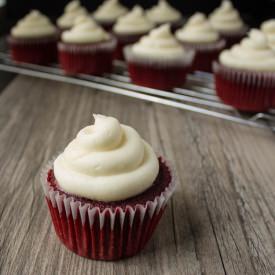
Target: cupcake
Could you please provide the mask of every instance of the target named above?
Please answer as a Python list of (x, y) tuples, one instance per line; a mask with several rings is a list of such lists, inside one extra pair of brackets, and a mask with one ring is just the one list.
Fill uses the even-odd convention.
[(247, 34), (248, 28), (245, 24), (240, 16), (238, 11), (234, 8), (231, 2), (227, 0), (223, 0), (220, 7), (219, 7), (212, 12), (209, 17), (211, 23), (214, 29), (216, 29), (220, 34), (222, 38), (226, 39), (227, 47), (230, 47), (234, 44), (239, 43), (242, 38)]
[(88, 74), (101, 75), (106, 72), (111, 72), (112, 68), (112, 58), (116, 45), (116, 40), (98, 25), (90, 18), (83, 18), (71, 29), (62, 33), (61, 40), (58, 45), (60, 65), (66, 74), (74, 75), (79, 73)]
[(88, 15), (88, 11), (82, 6), (81, 5), (79, 1), (75, 0), (70, 2), (69, 2), (64, 9), (64, 11), (63, 15), (58, 18), (57, 23), (58, 28), (62, 31), (67, 30), (69, 30), (74, 24), (74, 22), (77, 16), (82, 15)]
[(66, 247), (81, 256), (98, 260), (116, 260), (134, 255), (142, 249), (151, 237), (165, 209), (168, 200), (175, 188), (175, 183), (169, 167), (162, 157), (158, 158), (149, 144), (141, 138), (139, 134), (131, 127), (120, 124), (117, 119), (100, 115), (95, 115), (95, 124), (86, 127), (79, 132), (76, 137), (57, 158), (46, 167), (42, 173), (41, 179), (46, 199), (56, 233), (59, 238)]
[(162, 25), (163, 24), (168, 23), (170, 24), (173, 31), (182, 25), (182, 17), (181, 13), (174, 8), (165, 0), (159, 0), (157, 5), (154, 6), (150, 9), (146, 11), (146, 13), (149, 19), (158, 26)]
[(105, 0), (105, 2), (97, 8), (97, 9), (93, 14), (94, 19), (105, 29), (108, 31), (112, 30), (113, 25), (120, 16), (125, 15), (128, 11), (128, 9), (119, 3), (119, 0)]
[(185, 48), (189, 48), (195, 50), (195, 57), (193, 63), (192, 69), (197, 70), (211, 72), (212, 70), (212, 62), (217, 59), (220, 52), (225, 46), (225, 40), (221, 39), (217, 31), (213, 29), (209, 22), (204, 14), (200, 13), (196, 13), (190, 18), (184, 26), (175, 33), (176, 37)]
[(13, 60), (18, 62), (22, 62), (38, 64), (47, 64), (53, 62), (57, 60), (57, 47), (58, 33), (55, 27), (46, 16), (42, 14), (37, 10), (33, 10), (22, 19), (17, 22), (16, 26), (12, 28), (11, 32), (8, 38), (9, 47)]
[(266, 21), (261, 24), (261, 31), (267, 36), (268, 42), (271, 48), (273, 48), (275, 51), (275, 19), (271, 19)]
[(129, 74), (133, 83), (144, 86), (160, 89), (169, 89), (182, 84), (185, 82), (185, 77), (190, 68), (194, 55), (194, 51), (188, 49), (184, 49), (180, 43), (176, 39), (171, 32), (169, 24), (165, 24), (151, 31), (148, 35), (144, 36), (136, 43), (125, 47), (124, 50), (124, 55), (127, 61)]
[(219, 57), (219, 62), (214, 64), (215, 82), (217, 94), (224, 102), (242, 111), (255, 112), (265, 111), (272, 107), (272, 101), (275, 97), (275, 53), (269, 46), (266, 36), (259, 30), (254, 29), (249, 33), (249, 37), (242, 40), (240, 44), (234, 46), (229, 50), (224, 50)]
[(113, 32), (118, 42), (116, 51), (115, 56), (116, 59), (124, 59), (123, 54), (123, 50), (124, 46), (137, 42), (141, 37), (149, 32), (155, 25), (145, 16), (143, 9), (139, 6), (135, 6), (130, 12), (123, 16), (119, 18), (113, 28)]

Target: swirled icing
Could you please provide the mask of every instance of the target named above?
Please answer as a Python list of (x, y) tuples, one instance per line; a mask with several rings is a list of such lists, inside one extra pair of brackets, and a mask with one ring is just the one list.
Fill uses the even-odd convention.
[(195, 13), (194, 15), (190, 17), (190, 18), (184, 26), (176, 32), (176, 36), (179, 40), (184, 42), (201, 43), (209, 43), (217, 41), (219, 39), (219, 35), (217, 31), (213, 29), (211, 25), (204, 14), (200, 13)]
[(106, 0), (103, 4), (99, 6), (97, 10), (95, 11), (93, 15), (96, 20), (99, 21), (113, 21), (117, 19), (119, 17), (127, 13), (128, 9), (119, 3), (119, 0)]
[(221, 6), (215, 9), (209, 16), (210, 22), (214, 28), (218, 31), (223, 32), (233, 32), (241, 30), (245, 27), (244, 23), (240, 16), (238, 11), (234, 8), (231, 2), (227, 0), (222, 1), (222, 2)]
[(261, 29), (266, 35), (270, 46), (274, 49), (275, 49), (275, 19), (271, 19), (262, 23), (261, 28)]
[(143, 9), (139, 6), (135, 6), (130, 12), (123, 16), (119, 18), (113, 28), (114, 32), (116, 33), (137, 34), (141, 33), (145, 33), (151, 30), (154, 26), (154, 25), (146, 16)]
[(79, 1), (75, 0), (68, 3), (65, 8), (64, 11), (63, 15), (59, 17), (57, 21), (57, 25), (61, 28), (71, 28), (74, 24), (74, 22), (77, 16), (82, 15), (88, 14), (87, 10), (82, 6), (81, 5)]
[(185, 52), (183, 48), (173, 35), (170, 30), (169, 24), (166, 24), (152, 30), (148, 35), (142, 37), (137, 43), (133, 45), (132, 49), (133, 53), (142, 57), (147, 57), (161, 59), (174, 59), (183, 56)]
[(42, 37), (52, 35), (56, 33), (56, 29), (54, 25), (51, 23), (49, 19), (38, 11), (37, 10), (33, 10), (22, 19), (18, 21), (18, 22), (15, 27), (12, 28), (11, 33), (13, 37), (22, 38), (29, 38)]
[(134, 129), (128, 126), (120, 124), (117, 119), (100, 115), (94, 115), (95, 119), (95, 124), (84, 128), (78, 133), (76, 137), (57, 158), (54, 163), (54, 174), (60, 187), (65, 191), (69, 193), (90, 199), (101, 201), (115, 201), (127, 199), (143, 192), (152, 185), (159, 172), (159, 165), (158, 160), (153, 150), (149, 144), (144, 141)]
[(251, 70), (262, 71), (275, 71), (275, 52), (268, 46), (268, 42), (266, 37), (260, 30), (254, 29), (249, 32), (249, 37), (242, 40), (241, 43), (234, 46), (230, 50), (225, 50), (220, 54), (219, 59), (220, 63), (226, 66), (235, 68)]
[(157, 5), (153, 6), (151, 9), (147, 10), (146, 14), (151, 21), (157, 24), (170, 23), (175, 22), (181, 19), (182, 18), (181, 13), (174, 8), (170, 5), (168, 3), (166, 0), (159, 0)]

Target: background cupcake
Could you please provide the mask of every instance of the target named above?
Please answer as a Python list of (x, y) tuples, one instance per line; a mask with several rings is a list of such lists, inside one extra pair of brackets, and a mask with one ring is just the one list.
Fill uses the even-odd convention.
[(234, 8), (231, 2), (227, 0), (223, 0), (220, 7), (219, 7), (212, 12), (209, 17), (211, 23), (214, 29), (216, 29), (220, 34), (222, 38), (226, 39), (227, 47), (229, 47), (236, 43), (240, 42), (240, 40), (244, 37), (248, 30), (248, 28), (245, 24), (240, 16), (238, 11)]
[(143, 37), (135, 44), (125, 47), (124, 50), (125, 57), (127, 61), (129, 73), (133, 83), (154, 88), (165, 89), (170, 89), (184, 83), (186, 74), (190, 68), (194, 54), (193, 50), (185, 50), (172, 34), (170, 30), (170, 26), (167, 24), (161, 26), (158, 28), (151, 31), (148, 35)]
[(61, 40), (58, 45), (59, 53), (59, 58), (61, 66), (67, 74), (73, 74), (82, 73), (100, 75), (106, 72), (110, 72), (112, 69), (112, 58), (116, 45), (116, 40), (98, 25), (90, 18), (79, 18), (79, 24), (76, 25), (71, 29), (62, 33)]
[(128, 9), (119, 3), (119, 0), (105, 0), (105, 2), (101, 5), (98, 8), (93, 14), (94, 19), (105, 29), (109, 31), (110, 30), (111, 30), (114, 24), (119, 17), (127, 13)]
[(219, 63), (216, 63), (214, 67), (216, 90), (218, 95), (224, 102), (233, 106), (240, 110), (255, 112), (265, 111), (272, 107), (272, 101), (275, 96), (275, 52), (268, 46), (268, 42), (266, 36), (258, 30), (254, 29), (249, 33), (249, 37), (242, 40), (240, 44), (234, 46), (229, 50), (225, 50), (220, 54)]
[(148, 33), (154, 26), (154, 25), (146, 16), (143, 9), (139, 6), (135, 6), (129, 13), (119, 18), (113, 28), (113, 32), (116, 37), (118, 42), (117, 47), (115, 54), (115, 59), (124, 59), (123, 54), (123, 50), (124, 46), (137, 42), (141, 36)]
[(261, 28), (261, 29), (266, 36), (267, 36), (268, 42), (271, 48), (273, 48), (275, 51), (275, 19), (271, 19), (262, 23)]
[(170, 170), (163, 159), (158, 159), (150, 145), (142, 139), (133, 128), (119, 123), (115, 118), (95, 115), (95, 124), (84, 128), (78, 133), (76, 137), (46, 170), (42, 175), (42, 182), (55, 230), (58, 236), (67, 248), (82, 256), (99, 260), (115, 260), (126, 257), (132, 256), (141, 250), (149, 240), (164, 211), (167, 201), (174, 191), (175, 185)]
[(217, 59), (218, 55), (225, 45), (225, 40), (221, 39), (218, 32), (214, 30), (204, 14), (200, 13), (196, 13), (191, 17), (184, 26), (175, 33), (176, 37), (184, 47), (192, 49), (195, 51), (195, 56), (192, 67), (193, 70), (198, 70), (210, 72), (212, 71), (212, 62)]
[(55, 27), (48, 18), (35, 9), (23, 18), (24, 19), (19, 20), (15, 27), (12, 28), (11, 33), (8, 39), (11, 55), (14, 60), (19, 62), (23, 62), (39, 64), (47, 64), (53, 62), (57, 60), (57, 47), (58, 33)]
[(150, 9), (146, 11), (146, 13), (149, 19), (158, 26), (163, 24), (168, 23), (170, 24), (173, 31), (179, 27), (182, 23), (182, 14), (170, 5), (168, 3), (166, 0), (159, 0), (157, 5), (154, 6)]
[(81, 6), (80, 2), (76, 0), (69, 2), (64, 9), (64, 11), (63, 15), (58, 18), (57, 23), (58, 28), (62, 31), (70, 29), (74, 24), (75, 18), (80, 15), (88, 15), (88, 11), (84, 8), (86, 7)]

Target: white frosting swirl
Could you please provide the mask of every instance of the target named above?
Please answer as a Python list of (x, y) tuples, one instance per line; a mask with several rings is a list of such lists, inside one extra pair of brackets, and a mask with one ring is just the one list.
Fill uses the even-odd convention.
[(20, 38), (28, 38), (43, 37), (52, 35), (56, 33), (56, 29), (54, 25), (51, 23), (49, 19), (38, 11), (37, 10), (33, 10), (22, 19), (17, 22), (16, 26), (12, 28), (11, 33), (13, 37)]
[(153, 22), (157, 24), (170, 23), (175, 22), (181, 19), (182, 18), (181, 13), (174, 8), (170, 5), (168, 3), (166, 0), (159, 0), (157, 5), (154, 6), (150, 9), (146, 11), (146, 13), (149, 19)]
[(127, 8), (120, 4), (118, 0), (105, 0), (105, 2), (101, 5), (98, 8), (94, 13), (93, 15), (96, 20), (99, 21), (113, 21), (115, 20), (122, 15), (126, 14), (128, 10)]
[(220, 55), (219, 59), (220, 63), (226, 66), (235, 68), (251, 70), (262, 71), (275, 71), (275, 52), (268, 46), (268, 42), (266, 37), (260, 30), (254, 29), (249, 32), (249, 37), (242, 40), (241, 43), (234, 46), (229, 50), (224, 50)]
[(113, 29), (115, 33), (126, 34), (140, 34), (145, 33), (151, 30), (154, 26), (154, 24), (145, 16), (144, 11), (140, 6), (135, 6), (130, 12), (123, 16), (119, 18), (113, 28)]
[(184, 26), (176, 32), (176, 36), (179, 40), (184, 42), (199, 43), (208, 43), (215, 42), (219, 39), (219, 35), (217, 31), (213, 29), (211, 25), (204, 14), (200, 13), (195, 13), (194, 15), (190, 17), (190, 18)]
[(88, 14), (88, 11), (82, 6), (81, 5), (79, 1), (75, 0), (70, 2), (65, 6), (64, 13), (61, 17), (59, 17), (57, 21), (57, 25), (61, 28), (71, 28), (74, 24), (74, 22), (77, 16), (82, 15)]
[(142, 37), (138, 42), (133, 45), (132, 49), (133, 53), (139, 56), (144, 57), (154, 58), (161, 59), (173, 59), (184, 56), (185, 51), (181, 45), (176, 39), (171, 32), (169, 24), (165, 24), (153, 30), (147, 35)]
[(245, 27), (244, 23), (240, 16), (238, 11), (234, 8), (231, 2), (227, 0), (223, 0), (221, 6), (217, 8), (210, 14), (209, 19), (210, 17), (210, 22), (214, 28), (218, 31), (223, 32), (233, 32), (241, 30)]
[(69, 193), (90, 199), (101, 201), (115, 201), (127, 199), (143, 192), (151, 186), (158, 175), (159, 169), (159, 165), (157, 157), (149, 144), (145, 142), (133, 128), (125, 125), (121, 125), (117, 119), (100, 115), (94, 115), (95, 119), (95, 124), (84, 128), (79, 132), (74, 140), (68, 145), (63, 153), (58, 156), (54, 163), (54, 174), (60, 187), (65, 191)]
[(262, 23), (261, 28), (261, 29), (266, 35), (270, 46), (274, 49), (275, 49), (275, 19), (271, 19)]
[(81, 17), (77, 23), (70, 30), (62, 32), (62, 41), (68, 43), (74, 43), (78, 44), (87, 43), (94, 43), (108, 40), (111, 36), (104, 30), (99, 26), (91, 19), (86, 18), (86, 19), (82, 18), (81, 20)]

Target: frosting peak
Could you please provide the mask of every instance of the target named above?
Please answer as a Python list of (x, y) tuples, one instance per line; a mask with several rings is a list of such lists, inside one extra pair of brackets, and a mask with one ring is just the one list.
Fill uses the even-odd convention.
[(12, 28), (11, 33), (13, 36), (18, 38), (22, 37), (27, 38), (42, 37), (55, 34), (56, 33), (56, 29), (54, 26), (46, 16), (41, 13), (37, 10), (33, 10), (22, 19), (17, 22), (16, 26)]
[(270, 46), (274, 49), (275, 49), (275, 19), (271, 19), (262, 23), (261, 28), (261, 29), (266, 35)]
[(95, 124), (84, 128), (78, 133), (76, 137), (57, 158), (54, 163), (54, 173), (60, 187), (65, 191), (86, 198), (103, 201), (114, 201), (126, 199), (141, 193), (150, 187), (153, 183), (158, 174), (159, 168), (158, 160), (152, 149), (139, 135), (133, 128), (120, 124), (117, 119), (100, 115), (94, 115), (95, 120)]
[(136, 5), (130, 12), (123, 16), (119, 18), (113, 28), (116, 33), (129, 33), (134, 34), (145, 33), (152, 29), (154, 25), (145, 15), (144, 11), (141, 6)]
[(275, 71), (275, 52), (268, 46), (268, 42), (266, 36), (260, 31), (256, 29), (252, 29), (249, 33), (249, 37), (243, 39), (240, 44), (233, 46), (230, 50), (226, 50), (222, 52), (219, 58), (220, 62), (225, 65), (231, 67), (235, 68), (252, 70), (261, 71)]
[(179, 30), (176, 32), (176, 36), (179, 40), (184, 42), (199, 43), (208, 43), (215, 42), (219, 39), (219, 35), (217, 31), (214, 30), (204, 14), (202, 13), (195, 13), (194, 15), (190, 17), (186, 24)]
[(151, 21), (157, 24), (168, 23), (176, 22), (177, 21), (181, 19), (181, 13), (174, 8), (170, 5), (168, 3), (166, 0), (159, 0), (157, 5), (153, 6), (151, 9), (147, 10), (146, 14)]

